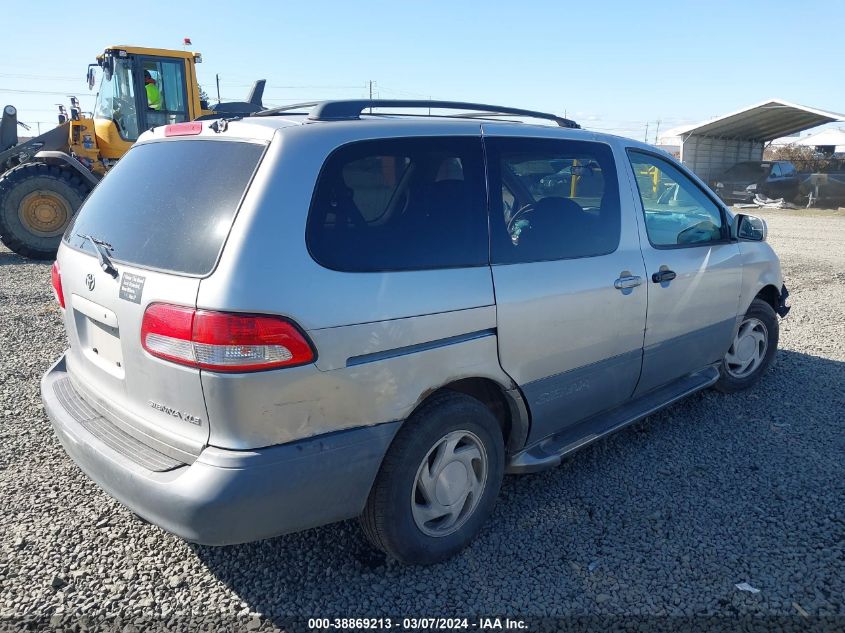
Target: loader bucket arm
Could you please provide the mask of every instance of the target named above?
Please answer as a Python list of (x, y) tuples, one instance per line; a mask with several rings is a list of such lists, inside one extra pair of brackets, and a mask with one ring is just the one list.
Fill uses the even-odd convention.
[(0, 174), (7, 169), (21, 163), (29, 162), (39, 151), (59, 151), (68, 152), (69, 146), (69, 132), (70, 122), (66, 122), (48, 131), (21, 144), (15, 145), (4, 151), (0, 152)]

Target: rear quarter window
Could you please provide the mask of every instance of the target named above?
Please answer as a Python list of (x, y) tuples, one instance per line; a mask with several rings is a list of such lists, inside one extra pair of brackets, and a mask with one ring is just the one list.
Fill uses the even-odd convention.
[(262, 156), (266, 145), (247, 142), (195, 139), (154, 142), (134, 146), (107, 175), (88, 198), (65, 234), (64, 241), (72, 247), (95, 254), (90, 243), (81, 236), (88, 234), (112, 245), (111, 257), (116, 261), (153, 269), (198, 276), (209, 274), (215, 265), (242, 199)]
[(328, 158), (322, 169), (314, 192), (307, 225), (306, 239), (311, 256), (324, 267), (349, 272), (400, 271), (486, 265), (488, 258), (486, 191), (481, 140), (477, 137), (428, 137), (363, 141), (341, 147)]

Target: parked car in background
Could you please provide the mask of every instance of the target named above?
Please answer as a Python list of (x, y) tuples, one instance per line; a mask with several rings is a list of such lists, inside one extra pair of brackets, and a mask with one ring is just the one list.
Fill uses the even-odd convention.
[[(371, 542), (405, 563), (431, 563), (452, 556), (471, 541), (491, 514), (504, 473), (529, 473), (555, 466), (575, 450), (708, 386), (730, 393), (751, 387), (766, 373), (778, 348), (778, 320), (788, 309), (780, 266), (761, 219), (731, 213), (698, 178), (664, 153), (632, 140), (581, 130), (571, 121), (539, 112), (560, 128), (465, 117), (396, 116), (396, 109), (439, 107), (436, 101), (323, 102), (308, 115), (276, 110), (242, 120), (181, 123), (146, 132), (90, 195), (63, 239), (51, 274), (70, 347), (42, 378), (42, 402), (66, 451), (93, 480), (140, 516), (190, 541), (222, 545), (256, 540), (358, 516)], [(441, 108), (520, 114), (523, 110), (451, 102)], [(366, 115), (367, 108), (381, 106), (394, 115)]]
[(712, 189), (726, 202), (751, 202), (758, 193), (771, 199), (782, 198), (788, 201), (794, 200), (799, 192), (800, 179), (797, 169), (790, 161), (745, 161), (736, 164), (727, 170), (711, 182)]
[(806, 161), (798, 164), (800, 180), (800, 196), (801, 200), (807, 199), (807, 206), (837, 207), (842, 206), (845, 201), (845, 155), (824, 156), (821, 160)]

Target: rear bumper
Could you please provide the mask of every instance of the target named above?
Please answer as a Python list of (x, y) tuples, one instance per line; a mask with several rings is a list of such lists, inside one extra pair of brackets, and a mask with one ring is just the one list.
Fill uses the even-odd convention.
[(399, 426), (397, 422), (336, 432), (282, 445), (246, 451), (238, 451), (206, 447), (192, 464), (181, 465), (164, 472), (149, 470), (130, 457), (116, 450), (79, 422), (57, 393), (57, 383), (67, 378), (64, 356), (42, 378), (41, 391), (44, 407), (65, 450), (81, 469), (103, 489), (141, 517), (187, 540), (208, 545), (225, 545), (258, 540), (357, 516), (362, 510), (383, 457)]
[(746, 203), (750, 203), (754, 201), (756, 193), (738, 194), (729, 193), (720, 193), (719, 196), (724, 202), (731, 204)]
[(714, 185), (714, 190), (723, 201), (730, 203), (747, 203), (753, 201), (757, 192), (746, 190), (746, 185), (723, 183), (723, 187), (717, 189)]

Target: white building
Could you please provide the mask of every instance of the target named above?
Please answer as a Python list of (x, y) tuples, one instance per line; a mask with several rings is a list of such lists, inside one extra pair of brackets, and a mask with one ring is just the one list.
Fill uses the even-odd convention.
[(770, 143), (774, 146), (793, 144), (812, 147), (821, 152), (828, 153), (845, 153), (845, 128), (839, 127), (826, 127), (826, 128), (813, 132), (803, 136), (798, 135), (778, 138)]

